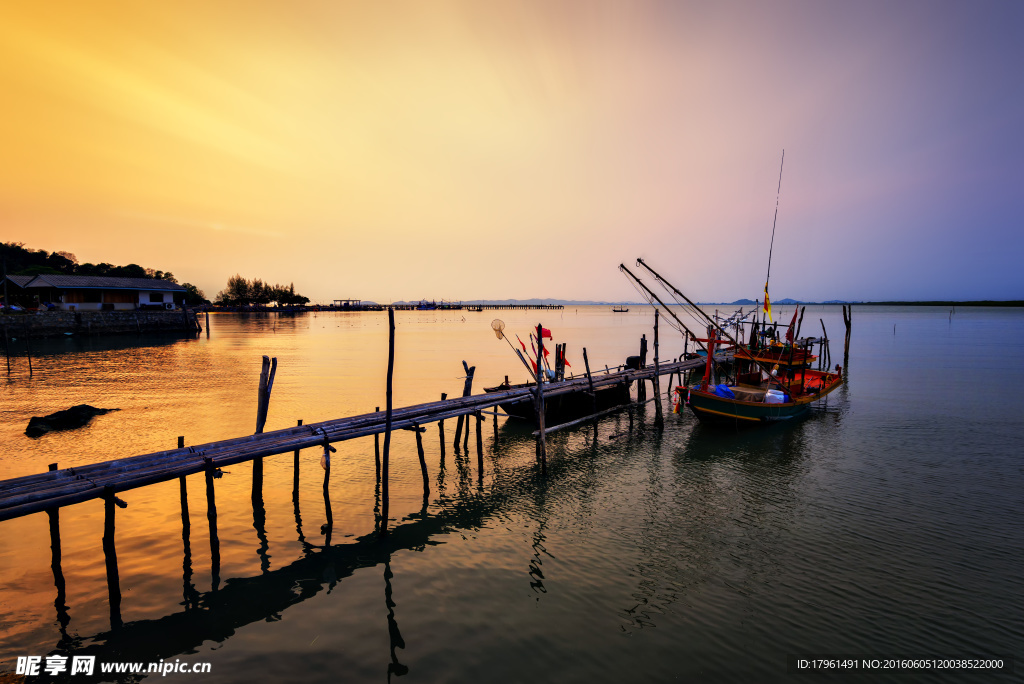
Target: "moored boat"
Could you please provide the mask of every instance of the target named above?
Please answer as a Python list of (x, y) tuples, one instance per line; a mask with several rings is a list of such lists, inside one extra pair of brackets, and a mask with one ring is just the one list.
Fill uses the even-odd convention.
[(756, 424), (796, 419), (808, 413), (813, 403), (824, 397), (842, 384), (842, 376), (838, 365), (835, 372), (811, 368), (811, 364), (820, 358), (811, 353), (812, 346), (824, 340), (814, 338), (792, 341), (785, 345), (775, 343), (759, 349), (756, 345), (736, 345), (735, 350), (735, 363), (732, 377), (723, 378), (723, 382), (714, 382), (713, 350), (720, 341), (713, 328), (707, 341), (709, 356), (702, 381), (695, 387), (677, 389), (693, 413), (701, 420), (707, 422), (739, 424)]
[[(597, 412), (630, 403), (630, 389), (628, 383), (623, 383), (595, 388), (593, 401), (589, 393), (576, 391), (551, 396), (545, 395), (545, 424), (549, 426), (594, 414), (595, 403)], [(530, 397), (499, 403), (500, 408), (510, 416), (536, 422), (537, 416), (534, 400)], [(492, 393), (525, 388), (536, 388), (536, 382), (509, 384), (507, 376), (504, 382), (497, 386), (484, 388), (485, 392)], [(553, 382), (544, 384), (545, 393), (557, 388), (560, 382)]]

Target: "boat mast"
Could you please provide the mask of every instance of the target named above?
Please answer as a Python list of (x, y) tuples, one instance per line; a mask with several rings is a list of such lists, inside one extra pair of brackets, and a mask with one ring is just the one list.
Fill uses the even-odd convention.
[(778, 209), (781, 186), (782, 173), (784, 164), (784, 148), (782, 154), (782, 160), (780, 164), (780, 174), (777, 192), (777, 198), (769, 253), (768, 265), (766, 277), (765, 290), (765, 301), (764, 308), (771, 319), (770, 306), (770, 301), (768, 293), (768, 284), (770, 277), (770, 268), (774, 237), (777, 220)]

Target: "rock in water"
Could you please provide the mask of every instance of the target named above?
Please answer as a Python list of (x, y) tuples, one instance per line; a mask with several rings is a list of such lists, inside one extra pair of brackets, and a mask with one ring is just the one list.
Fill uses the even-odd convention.
[(59, 411), (44, 417), (32, 417), (26, 429), (25, 434), (31, 437), (38, 437), (51, 431), (74, 429), (84, 426), (91, 420), (93, 416), (105, 414), (120, 409), (106, 409), (93, 407), (89, 405), (83, 404)]

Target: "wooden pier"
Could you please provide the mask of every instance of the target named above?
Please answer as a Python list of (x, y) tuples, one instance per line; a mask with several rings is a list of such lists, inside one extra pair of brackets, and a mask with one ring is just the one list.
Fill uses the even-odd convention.
[[(421, 430), (421, 426), (451, 418), (467, 417), (510, 400), (531, 398), (535, 392), (531, 387), (466, 396), (394, 409), (389, 421), (386, 410), (215, 442), (125, 458), (0, 481), (0, 521), (100, 498), (113, 501), (117, 493), (198, 473), (206, 473), (208, 481), (217, 468), (314, 447), (329, 448), (331, 443), (380, 434), (399, 429)], [(543, 395), (549, 397), (575, 392), (584, 392), (614, 384), (653, 380), (657, 376), (683, 372), (704, 366), (704, 359), (691, 359), (635, 370), (621, 369), (544, 384)], [(545, 431), (552, 431), (560, 426), (551, 426)]]

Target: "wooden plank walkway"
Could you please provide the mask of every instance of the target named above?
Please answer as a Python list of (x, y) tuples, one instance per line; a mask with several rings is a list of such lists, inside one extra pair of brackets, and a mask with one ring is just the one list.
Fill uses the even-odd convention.
[[(111, 497), (116, 493), (264, 457), (385, 432), (385, 411), (370, 413), (188, 447), (124, 458), (0, 481), (0, 521), (99, 498)], [(395, 409), (392, 413), (392, 430), (410, 428), (481, 411), (506, 401), (531, 397), (533, 392), (529, 387), (501, 392), (473, 395)], [(621, 370), (593, 374), (593, 388), (640, 380), (652, 380), (656, 373), (652, 365), (640, 370)], [(589, 390), (589, 379), (585, 375), (555, 383), (545, 384), (543, 394), (547, 397)], [(703, 367), (703, 358), (659, 364), (659, 376)], [(725, 360), (732, 355), (727, 353), (715, 357)]]

